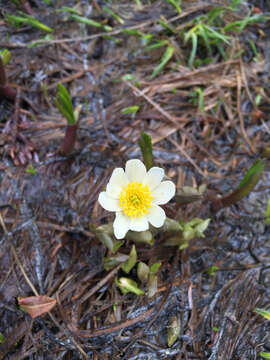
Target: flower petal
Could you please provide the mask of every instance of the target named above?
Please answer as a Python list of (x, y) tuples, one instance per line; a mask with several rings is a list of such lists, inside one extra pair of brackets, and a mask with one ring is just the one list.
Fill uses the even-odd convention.
[(130, 230), (137, 231), (144, 231), (149, 229), (149, 226), (148, 221), (146, 216), (142, 216), (142, 217), (131, 218), (130, 229)]
[(147, 215), (148, 221), (155, 227), (160, 227), (163, 225), (166, 218), (165, 212), (160, 206), (153, 204)]
[(111, 197), (115, 199), (118, 199), (119, 195), (125, 185), (126, 186), (128, 183), (128, 179), (123, 169), (121, 168), (115, 168), (113, 172), (110, 179), (108, 184), (106, 188), (106, 193)]
[(150, 190), (150, 191), (154, 190), (161, 182), (164, 176), (164, 171), (162, 168), (156, 167), (152, 167), (147, 173), (143, 180), (143, 184), (147, 184)]
[(153, 203), (159, 205), (165, 204), (171, 200), (171, 199), (175, 194), (175, 186), (173, 182), (171, 181), (163, 181), (157, 188), (156, 187), (152, 193), (153, 199)]
[(128, 178), (129, 181), (132, 182), (136, 181), (140, 183), (142, 182), (146, 174), (146, 168), (144, 164), (139, 160), (137, 159), (132, 159), (127, 161), (125, 169), (126, 170), (126, 174)]
[(124, 215), (123, 212), (119, 211), (121, 212), (116, 212), (116, 217), (113, 224), (114, 232), (114, 234), (117, 239), (121, 239), (125, 237), (126, 234), (130, 228), (130, 218)]
[(117, 211), (121, 210), (119, 203), (120, 202), (116, 199), (111, 198), (106, 192), (101, 192), (99, 195), (99, 196), (98, 200), (100, 204), (105, 210), (110, 211)]

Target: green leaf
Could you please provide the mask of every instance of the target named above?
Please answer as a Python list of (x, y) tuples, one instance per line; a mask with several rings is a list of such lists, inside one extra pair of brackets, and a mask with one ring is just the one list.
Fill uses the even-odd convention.
[(112, 30), (113, 28), (107, 25), (104, 25), (91, 19), (90, 19), (76, 15), (75, 14), (70, 16), (70, 19), (72, 19), (78, 22), (83, 23), (87, 25), (99, 28), (101, 28), (108, 32)]
[(5, 339), (2, 333), (0, 331), (0, 344), (4, 342), (5, 340)]
[(262, 172), (263, 172), (265, 164), (262, 160), (258, 160), (251, 166), (240, 183), (237, 189), (230, 194), (220, 199), (222, 202), (223, 206), (229, 206), (235, 203), (240, 200), (251, 192), (258, 182), (260, 180)]
[(6, 66), (9, 62), (11, 58), (11, 54), (9, 50), (5, 48), (2, 50), (1, 50), (0, 54), (2, 58), (3, 65)]
[(258, 314), (264, 317), (265, 319), (270, 320), (270, 312), (265, 310), (266, 309), (257, 308), (256, 307), (253, 311)]
[(77, 120), (76, 116), (75, 116), (70, 96), (66, 88), (60, 83), (57, 86), (57, 99), (55, 99), (55, 104), (58, 108), (59, 110), (66, 119), (68, 123), (68, 125), (75, 125)]
[(128, 114), (136, 115), (137, 111), (141, 108), (140, 107), (139, 105), (133, 105), (135, 106), (126, 107), (121, 110), (121, 113), (125, 115)]
[(108, 257), (104, 257), (103, 260), (104, 269), (107, 271), (112, 269), (116, 267), (118, 265), (126, 261), (128, 257), (127, 255), (123, 254), (116, 254), (118, 255)]
[(137, 268), (137, 275), (140, 281), (144, 284), (148, 281), (149, 273), (150, 271), (148, 265), (142, 262), (139, 262)]
[(141, 137), (138, 142), (142, 153), (144, 163), (148, 171), (151, 167), (153, 167), (154, 166), (154, 162), (152, 148), (152, 142), (151, 137), (147, 134), (143, 132), (141, 133)]
[(77, 15), (80, 15), (80, 13), (77, 9), (71, 8), (73, 7), (62, 6), (62, 7), (56, 10), (56, 12), (65, 12)]
[(173, 316), (170, 320), (168, 326), (167, 337), (167, 341), (168, 347), (171, 347), (175, 342), (178, 338), (180, 334), (181, 327), (180, 323), (180, 319), (176, 316)]
[(122, 268), (122, 270), (128, 274), (135, 265), (137, 261), (137, 255), (135, 245), (133, 245), (130, 253), (129, 256), (128, 260), (124, 262), (121, 268)]
[(266, 352), (260, 352), (260, 354), (259, 355), (264, 358), (266, 359), (270, 359), (270, 353)]
[(154, 296), (156, 294), (157, 290), (158, 283), (158, 279), (156, 275), (150, 273), (149, 276), (147, 286), (147, 296), (150, 298)]
[(194, 61), (196, 55), (197, 49), (198, 39), (196, 34), (192, 33), (191, 35), (192, 43), (192, 50), (190, 54), (190, 57), (188, 62), (188, 66), (191, 67)]
[(31, 163), (27, 169), (26, 168), (26, 173), (30, 173), (28, 174), (35, 175), (36, 173), (36, 169), (34, 169), (32, 164)]
[(253, 188), (257, 183), (264, 169), (265, 164), (260, 160), (258, 160), (249, 168), (244, 177), (240, 183), (238, 188), (239, 190), (244, 188), (251, 187)]
[(267, 208), (265, 214), (266, 220), (265, 218), (265, 223), (266, 225), (270, 225), (270, 198), (268, 199)]
[(130, 279), (125, 277), (121, 277), (120, 279), (115, 278), (115, 284), (119, 287), (121, 291), (124, 295), (129, 292), (131, 292), (137, 295), (143, 295), (144, 293), (144, 291), (139, 288), (136, 282)]
[(150, 267), (149, 269), (151, 274), (156, 274), (158, 271), (162, 263), (160, 262), (155, 262), (157, 263), (153, 263)]
[(220, 268), (219, 267), (214, 265), (212, 266), (207, 269), (206, 268), (206, 273), (210, 276), (211, 276), (215, 275), (216, 271)]
[(175, 0), (167, 0), (167, 2), (171, 4), (171, 5), (175, 7), (175, 8), (179, 15), (181, 11), (181, 9), (179, 5), (181, 2), (181, 0), (180, 1), (178, 0), (179, 1)]
[(6, 12), (5, 16), (7, 20), (10, 24), (18, 25), (23, 24), (29, 25), (33, 27), (37, 28), (43, 31), (50, 32), (54, 31), (53, 30), (53, 29), (42, 23), (33, 17), (20, 12), (20, 14), (23, 16), (16, 16), (10, 15), (7, 13)]
[(109, 8), (104, 5), (103, 7), (102, 5), (102, 9), (118, 21), (120, 24), (124, 24), (124, 21), (120, 16), (115, 13)]
[(172, 57), (174, 53), (174, 47), (170, 46), (168, 46), (162, 58), (160, 63), (154, 70), (150, 78), (152, 79), (158, 75), (162, 70), (167, 63)]

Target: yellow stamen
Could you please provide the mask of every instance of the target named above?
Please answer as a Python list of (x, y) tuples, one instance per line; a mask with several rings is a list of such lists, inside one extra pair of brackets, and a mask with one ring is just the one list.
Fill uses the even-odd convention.
[(148, 186), (137, 182), (132, 182), (125, 186), (121, 191), (119, 199), (120, 205), (123, 209), (124, 214), (130, 217), (140, 217), (147, 213), (150, 207), (151, 207), (152, 197)]

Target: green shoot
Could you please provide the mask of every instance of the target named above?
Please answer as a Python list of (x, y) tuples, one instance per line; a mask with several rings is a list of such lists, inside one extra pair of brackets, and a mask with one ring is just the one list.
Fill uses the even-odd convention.
[(5, 340), (5, 339), (2, 333), (0, 331), (0, 344), (4, 342)]
[(162, 57), (160, 64), (154, 69), (151, 75), (151, 79), (152, 79), (158, 75), (162, 70), (167, 63), (172, 57), (174, 53), (174, 47), (170, 46), (168, 46), (165, 52)]
[(33, 17), (20, 12), (20, 15), (22, 16), (12, 16), (14, 15), (5, 14), (5, 16), (8, 22), (12, 25), (18, 26), (22, 24), (24, 25), (28, 25), (46, 32), (51, 32), (54, 30), (53, 29), (42, 23)]
[(171, 347), (175, 342), (178, 338), (180, 334), (181, 328), (180, 320), (177, 316), (173, 316), (170, 320), (168, 325), (167, 336), (167, 341), (168, 347)]
[(229, 40), (228, 36), (224, 35), (213, 28), (206, 24), (200, 23), (193, 26), (189, 31), (184, 34), (184, 42), (186, 43), (191, 40), (192, 44), (192, 48), (189, 59), (188, 64), (190, 68), (192, 66), (197, 52), (198, 45), (198, 41), (200, 38), (207, 49), (210, 57), (212, 51), (211, 47), (223, 43), (229, 44)]
[(270, 225), (270, 198), (268, 199), (267, 208), (265, 214), (265, 223), (266, 225)]
[(81, 13), (77, 10), (73, 8), (65, 6), (62, 6), (62, 7), (56, 10), (56, 12), (65, 12), (77, 15), (81, 15)]
[(115, 19), (121, 24), (124, 24), (124, 20), (119, 16), (115, 13), (109, 8), (105, 6), (104, 6), (101, 8)]
[(180, 5), (182, 1), (180, 0), (167, 0), (167, 2), (173, 6), (176, 10), (178, 13), (179, 15), (181, 11)]
[(72, 19), (78, 22), (83, 23), (87, 25), (99, 28), (101, 28), (105, 31), (110, 32), (108, 31), (112, 31), (112, 27), (111, 27), (107, 25), (103, 25), (103, 24), (87, 18), (79, 16), (74, 14), (70, 16), (70, 19)]
[(265, 359), (270, 359), (270, 353), (266, 352), (260, 352), (260, 354), (259, 355)]
[(36, 173), (36, 170), (31, 163), (26, 170), (26, 173), (33, 175), (37, 174)]
[(218, 208), (223, 207), (229, 206), (235, 203), (240, 200), (251, 192), (260, 179), (262, 173), (264, 169), (265, 164), (262, 160), (258, 160), (249, 168), (244, 177), (240, 183), (237, 189), (230, 194), (221, 198), (217, 200), (217, 201), (221, 204), (217, 206)]
[(129, 255), (129, 258), (123, 263), (122, 267), (121, 267), (124, 272), (128, 274), (131, 270), (136, 264), (137, 260), (137, 255), (135, 245), (133, 245), (131, 251)]
[(198, 104), (199, 107), (202, 112), (204, 112), (205, 107), (204, 102), (204, 97), (203, 92), (201, 88), (197, 87), (194, 91), (192, 91), (190, 95), (192, 98), (193, 103), (196, 105)]
[(264, 317), (265, 319), (270, 320), (270, 312), (264, 309), (259, 308), (255, 308), (253, 311), (258, 314)]
[(59, 150), (62, 154), (67, 156), (73, 151), (75, 144), (76, 140), (78, 123), (78, 119), (81, 108), (79, 105), (74, 111), (73, 108), (69, 93), (63, 85), (60, 82), (57, 87), (57, 97), (55, 100), (55, 104), (59, 110), (66, 119), (68, 124), (66, 131), (64, 140)]
[(249, 15), (245, 18), (243, 20), (239, 20), (226, 25), (223, 29), (224, 32), (242, 32), (246, 26), (260, 22), (266, 21), (269, 20), (270, 16), (270, 15), (262, 15), (256, 14), (252, 16)]
[(5, 67), (8, 64), (11, 58), (11, 54), (9, 50), (5, 48), (1, 51), (0, 50), (0, 54), (2, 58), (3, 64)]
[(121, 110), (121, 113), (125, 115), (130, 114), (131, 114), (133, 118), (135, 117), (137, 112), (140, 108), (140, 106), (138, 105), (133, 105), (135, 106), (126, 107)]
[(118, 278), (120, 279), (115, 278), (115, 284), (119, 287), (121, 291), (124, 295), (128, 293), (129, 292), (131, 292), (139, 296), (144, 294), (144, 291), (139, 288), (136, 282), (130, 279), (125, 277)]
[(154, 162), (152, 148), (152, 142), (151, 137), (147, 134), (143, 132), (142, 131), (141, 137), (139, 140), (139, 144), (142, 154), (144, 163), (148, 171), (151, 167), (155, 166), (154, 165)]
[(68, 125), (75, 125), (77, 120), (76, 116), (75, 115), (70, 97), (70, 96), (66, 88), (65, 88), (60, 82), (57, 87), (57, 97), (55, 100), (55, 105), (56, 105), (58, 109), (66, 119), (68, 123)]
[(219, 267), (214, 265), (212, 266), (207, 269), (206, 268), (206, 273), (210, 276), (214, 276), (219, 268)]

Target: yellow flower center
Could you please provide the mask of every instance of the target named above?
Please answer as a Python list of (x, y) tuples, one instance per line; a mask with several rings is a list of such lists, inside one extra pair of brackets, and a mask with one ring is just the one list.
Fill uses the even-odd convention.
[(130, 217), (140, 217), (147, 213), (150, 207), (151, 207), (152, 197), (148, 186), (137, 182), (132, 182), (125, 186), (121, 191), (119, 199), (120, 205), (123, 209), (124, 214)]

